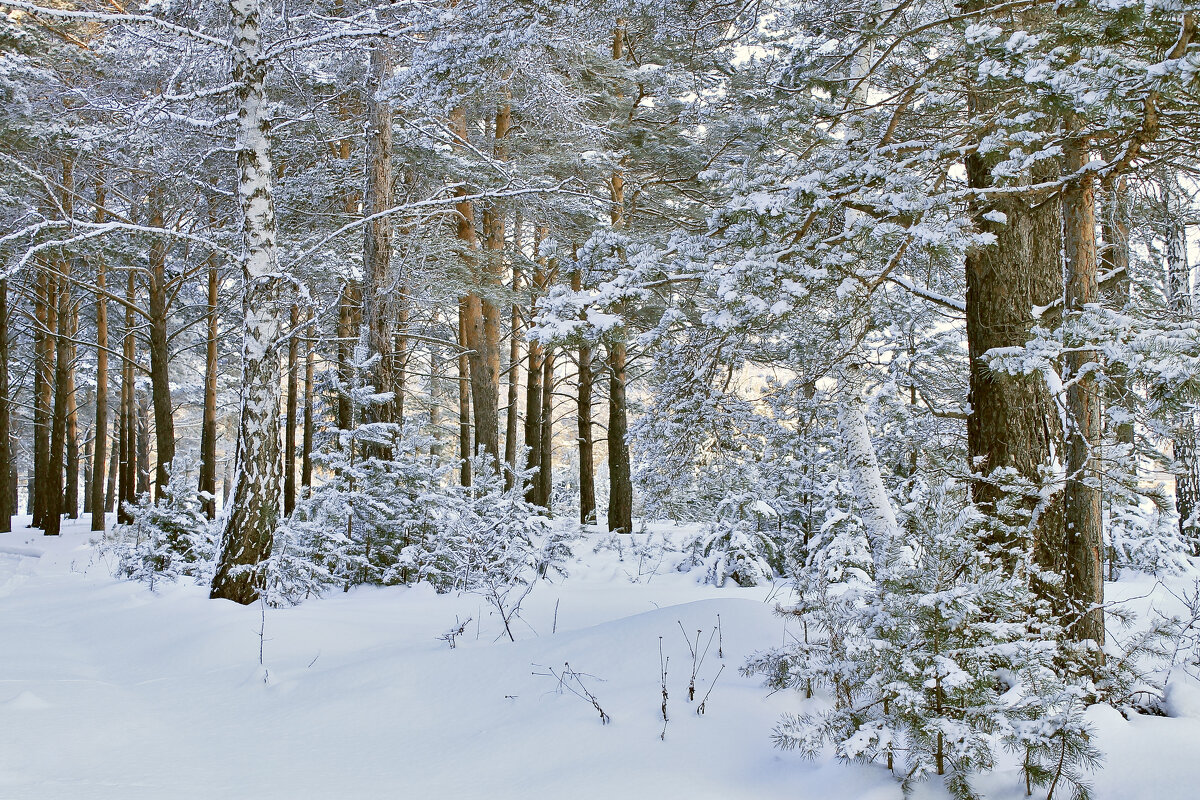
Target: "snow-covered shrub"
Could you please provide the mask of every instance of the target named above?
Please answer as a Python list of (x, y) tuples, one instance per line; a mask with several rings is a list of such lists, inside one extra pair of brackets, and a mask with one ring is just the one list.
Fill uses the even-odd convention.
[(810, 572), (824, 581), (835, 584), (847, 582), (870, 582), (874, 571), (873, 560), (864, 525), (854, 508), (855, 504), (853, 489), (845, 479), (836, 474), (820, 489), (814, 516), (819, 519), (819, 528), (808, 544), (801, 572)]
[(204, 583), (210, 576), (217, 549), (217, 530), (203, 513), (202, 498), (189, 471), (190, 461), (180, 456), (172, 464), (168, 483), (158, 501), (152, 501), (149, 494), (144, 494), (127, 507), (131, 516), (130, 523), (117, 525), (98, 542), (100, 552), (115, 560), (114, 572), (118, 576), (147, 583), (153, 589), (158, 580), (175, 581), (184, 575)]
[(963, 488), (946, 485), (914, 493), (905, 521), (913, 557), (894, 559), (872, 583), (855, 577), (843, 585), (828, 587), (821, 574), (809, 572), (797, 580), (799, 604), (782, 612), (800, 623), (802, 634), (793, 643), (755, 658), (745, 670), (766, 675), (769, 685), (827, 693), (831, 707), (815, 713), (785, 716), (775, 730), (776, 743), (815, 758), (828, 743), (841, 760), (884, 763), (899, 774), (906, 790), (931, 775), (942, 775), (955, 798), (976, 797), (969, 780), (974, 773), (991, 769), (1002, 746), (1018, 751), (1029, 786), (1055, 785), (1086, 793), (1082, 775), (1096, 760), (1081, 713), (1091, 685), (1063, 666), (1073, 654), (1061, 644), (1062, 632), (1032, 592), (1028, 558), (1014, 567), (988, 555), (987, 543), (993, 535), (987, 520), (965, 501)]
[(1151, 575), (1180, 574), (1188, 569), (1189, 557), (1187, 544), (1181, 535), (1177, 519), (1172, 508), (1172, 502), (1160, 484), (1144, 487), (1139, 480), (1136, 455), (1132, 445), (1108, 445), (1103, 463), (1111, 465), (1104, 477), (1106, 491), (1104, 536), (1108, 556), (1113, 567), (1134, 569)]
[(740, 586), (753, 586), (770, 580), (776, 574), (771, 562), (778, 554), (773, 534), (777, 531), (776, 524), (777, 514), (754, 493), (746, 492), (727, 497), (718, 503), (712, 519), (705, 524), (692, 546), (705, 567), (705, 578), (710, 583), (722, 587), (729, 578)]

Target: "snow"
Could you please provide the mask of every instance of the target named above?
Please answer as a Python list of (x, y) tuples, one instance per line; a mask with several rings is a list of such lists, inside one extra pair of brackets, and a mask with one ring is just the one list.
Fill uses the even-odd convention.
[[(500, 624), (477, 595), (436, 595), (429, 587), (356, 589), (282, 610), (208, 600), (204, 587), (176, 583), (151, 594), (143, 585), (114, 580), (91, 546), (86, 516), (55, 539), (27, 529), (21, 517), (0, 540), (0, 795), (8, 800), (131, 798), (293, 798), (402, 796), (448, 798), (841, 798), (899, 800), (901, 788), (881, 766), (845, 766), (828, 759), (813, 763), (771, 748), (770, 734), (781, 713), (803, 711), (806, 704), (793, 692), (770, 693), (738, 670), (751, 652), (785, 641), (787, 621), (772, 614), (772, 603), (785, 598), (779, 586), (714, 588), (664, 562), (649, 566), (628, 543), (644, 543), (647, 536), (624, 537), (623, 553), (594, 546), (613, 539), (594, 532), (577, 541), (568, 579), (538, 585), (526, 602), (516, 644), (497, 639)], [(1197, 684), (1180, 680), (1175, 698), (1190, 710), (1179, 718), (1123, 717), (1106, 707), (1089, 712), (1108, 766), (1095, 781), (1099, 800), (1146, 800), (1187, 796), (1200, 779)], [(698, 671), (697, 701), (724, 665), (701, 717), (686, 699), (691, 660), (680, 629), (709, 633), (720, 614), (723, 660), (712, 650)], [(539, 674), (566, 664), (578, 672), (613, 721), (603, 726), (592, 706)], [(981, 780), (991, 799), (1012, 800), (1024, 795), (1013, 771), (1006, 769)], [(668, 662), (669, 722), (660, 741), (659, 636)], [(438, 637), (467, 617), (472, 619), (454, 650)], [(944, 789), (924, 783), (916, 796), (944, 799)], [(1131, 598), (1147, 594), (1136, 581), (1125, 589)], [(651, 536), (685, 535), (664, 526)]]

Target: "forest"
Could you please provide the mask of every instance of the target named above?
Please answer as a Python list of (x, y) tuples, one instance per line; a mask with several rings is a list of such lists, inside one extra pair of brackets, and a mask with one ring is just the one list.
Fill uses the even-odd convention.
[[(1200, 378), (1200, 1), (1173, 0), (0, 0), (0, 797), (380, 797), (406, 783), (417, 796), (973, 798), (1190, 798), (1200, 774)], [(59, 758), (33, 744), (64, 738)]]

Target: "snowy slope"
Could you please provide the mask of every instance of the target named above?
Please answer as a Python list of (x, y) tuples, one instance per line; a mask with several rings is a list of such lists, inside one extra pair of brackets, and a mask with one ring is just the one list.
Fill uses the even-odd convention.
[[(901, 794), (883, 768), (809, 763), (771, 748), (770, 730), (781, 712), (800, 708), (797, 696), (769, 693), (737, 671), (749, 653), (783, 640), (786, 623), (771, 613), (770, 589), (712, 589), (681, 573), (653, 574), (630, 553), (596, 552), (580, 541), (569, 579), (534, 589), (512, 644), (476, 595), (438, 596), (425, 587), (356, 590), (286, 609), (266, 609), (262, 667), (258, 660), (264, 609), (208, 600), (201, 586), (167, 586), (154, 595), (141, 585), (114, 581), (88, 544), (86, 525), (70, 525), (57, 541), (23, 529), (0, 536), (0, 798), (454, 798), (846, 798), (884, 800)], [(1099, 798), (1191, 798), (1200, 786), (1200, 717), (1126, 720), (1106, 709), (1093, 709), (1108, 767), (1096, 780)], [(679, 625), (706, 638), (721, 615), (723, 660), (714, 642), (696, 682), (701, 697), (723, 664), (703, 717), (685, 699), (691, 661)], [(592, 706), (538, 673), (566, 663), (579, 672), (613, 722), (605, 726)], [(668, 679), (670, 722), (661, 741), (658, 637), (670, 659)], [(1014, 775), (1002, 772), (983, 781), (993, 797), (1021, 797)], [(438, 639), (457, 619), (473, 618), (455, 650)], [(941, 796), (931, 785), (921, 795)]]

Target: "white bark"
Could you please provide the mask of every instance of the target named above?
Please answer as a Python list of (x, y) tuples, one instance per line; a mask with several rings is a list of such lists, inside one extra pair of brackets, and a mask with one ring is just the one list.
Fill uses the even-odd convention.
[(899, 526), (884, 484), (865, 414), (865, 403), (855, 383), (843, 377), (839, 381), (838, 428), (846, 449), (846, 462), (871, 550), (877, 577), (885, 570), (899, 543)]
[(259, 39), (260, 0), (232, 0), (233, 78), (239, 82), (236, 143), (238, 170), (238, 197), (242, 215), (244, 306), (241, 417), (237, 446), (234, 487), (226, 515), (221, 560), (212, 586), (212, 595), (247, 604), (257, 599), (259, 590), (258, 565), (269, 556), (281, 498), (282, 469), (279, 437), (280, 371), (278, 348), (281, 341), (285, 283), (278, 267), (270, 153), (270, 126), (264, 82), (267, 69)]

